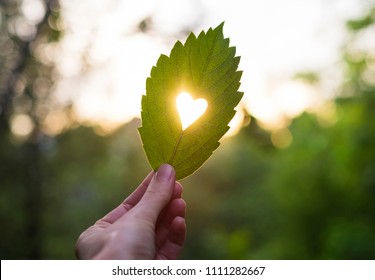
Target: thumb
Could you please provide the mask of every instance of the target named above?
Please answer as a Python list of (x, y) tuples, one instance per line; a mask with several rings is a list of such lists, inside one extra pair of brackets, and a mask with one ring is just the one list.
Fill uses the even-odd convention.
[(172, 196), (175, 183), (175, 171), (172, 166), (167, 164), (162, 164), (158, 169), (154, 175), (147, 189), (142, 198), (139, 202), (134, 208), (133, 214), (135, 214), (140, 218), (145, 219), (155, 224), (159, 215), (162, 210), (169, 202)]

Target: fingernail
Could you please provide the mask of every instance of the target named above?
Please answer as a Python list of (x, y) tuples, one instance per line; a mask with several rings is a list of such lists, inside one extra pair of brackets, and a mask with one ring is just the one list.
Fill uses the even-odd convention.
[(158, 180), (169, 181), (173, 175), (174, 174), (174, 170), (172, 166), (167, 164), (162, 164), (158, 169), (155, 175), (155, 178)]

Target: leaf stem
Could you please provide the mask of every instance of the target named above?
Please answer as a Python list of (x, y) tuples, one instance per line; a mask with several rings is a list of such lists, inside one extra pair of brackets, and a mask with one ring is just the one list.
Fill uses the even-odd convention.
[(182, 139), (184, 134), (184, 130), (182, 130), (177, 141), (171, 156), (168, 162), (168, 163), (172, 165), (172, 163), (176, 154), (180, 143)]

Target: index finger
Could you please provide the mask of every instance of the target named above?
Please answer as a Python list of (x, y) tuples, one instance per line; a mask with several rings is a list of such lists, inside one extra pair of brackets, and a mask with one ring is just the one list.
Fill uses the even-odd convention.
[(136, 205), (140, 200), (143, 196), (154, 174), (154, 170), (148, 174), (148, 175), (142, 182), (135, 191), (131, 194), (118, 206), (107, 214), (102, 218), (96, 222), (97, 225), (102, 223), (107, 224), (112, 224), (116, 221)]

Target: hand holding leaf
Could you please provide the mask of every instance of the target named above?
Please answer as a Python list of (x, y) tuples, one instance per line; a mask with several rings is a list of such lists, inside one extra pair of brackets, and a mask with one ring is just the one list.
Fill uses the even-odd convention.
[[(142, 126), (139, 130), (145, 152), (152, 167), (155, 171), (162, 163), (168, 163), (176, 169), (176, 179), (181, 179), (195, 172), (212, 154), (215, 149), (220, 145), (219, 141), (229, 128), (228, 124), (235, 114), (234, 109), (244, 94), (238, 91), (242, 72), (237, 70), (240, 58), (235, 56), (235, 47), (229, 47), (229, 39), (223, 36), (223, 23), (214, 29), (209, 29), (206, 33), (202, 31), (197, 38), (192, 32), (187, 39), (184, 45), (179, 41), (174, 45), (169, 57), (161, 54), (156, 65), (152, 68), (150, 77), (146, 80), (146, 94), (142, 99)], [(204, 99), (207, 103), (207, 109), (195, 122), (183, 129), (176, 105), (177, 98), (181, 92), (187, 92), (195, 99)]]

